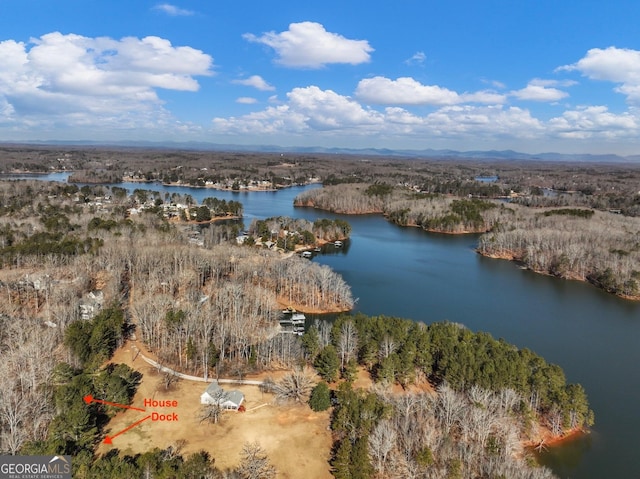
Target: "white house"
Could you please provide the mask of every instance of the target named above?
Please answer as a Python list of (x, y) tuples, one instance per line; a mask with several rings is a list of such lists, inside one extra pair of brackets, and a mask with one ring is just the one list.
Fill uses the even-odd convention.
[(201, 404), (205, 404), (212, 405), (217, 404), (224, 409), (238, 410), (244, 401), (244, 396), (242, 392), (235, 390), (225, 391), (219, 386), (218, 382), (214, 380), (207, 388), (201, 396)]
[(92, 291), (83, 297), (79, 302), (80, 317), (85, 320), (92, 319), (102, 308), (104, 301), (104, 293), (99, 290), (95, 291)]
[(242, 245), (249, 237), (249, 235), (245, 234), (243, 234), (236, 237), (236, 242), (238, 245)]

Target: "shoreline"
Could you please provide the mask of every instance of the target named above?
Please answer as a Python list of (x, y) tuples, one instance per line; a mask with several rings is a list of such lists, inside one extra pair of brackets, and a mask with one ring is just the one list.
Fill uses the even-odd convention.
[(188, 183), (172, 182), (167, 183), (159, 180), (145, 180), (130, 178), (124, 178), (123, 176), (122, 182), (149, 183), (158, 183), (163, 186), (172, 187), (182, 187), (202, 189), (211, 189), (219, 191), (225, 191), (238, 193), (249, 192), (276, 192), (282, 189), (293, 188), (291, 187), (307, 186), (313, 184), (317, 184), (317, 182), (310, 182), (301, 184), (297, 183), (293, 184), (277, 184), (274, 186), (269, 187), (253, 186), (249, 186), (238, 189), (234, 189), (231, 187), (223, 187), (212, 185), (193, 185)]
[(232, 216), (214, 217), (209, 220), (205, 221), (185, 221), (179, 218), (175, 219), (171, 219), (170, 222), (179, 225), (189, 226), (190, 225), (196, 225), (209, 224), (221, 221), (232, 220), (239, 220), (243, 219), (243, 216), (230, 215)]
[(484, 257), (492, 259), (506, 260), (517, 264), (520, 268), (525, 269), (534, 273), (565, 281), (577, 281), (588, 284), (603, 292), (617, 297), (623, 299), (636, 302), (640, 301), (640, 295), (632, 296), (608, 291), (600, 287), (595, 283), (586, 278), (582, 278), (577, 276), (564, 278), (564, 277), (557, 276), (545, 271), (533, 269), (528, 266), (516, 255), (512, 252), (504, 252), (500, 254), (482, 252), (477, 248), (475, 248), (476, 253)]
[(523, 442), (523, 447), (526, 449), (532, 450), (538, 453), (544, 453), (544, 450), (548, 448), (555, 448), (560, 447), (568, 443), (586, 436), (590, 434), (590, 431), (581, 428), (577, 428), (568, 431), (560, 436), (554, 436), (547, 430), (544, 431), (540, 440), (536, 441), (529, 440)]
[[(149, 183), (157, 183), (167, 187), (184, 187), (202, 189), (211, 189), (219, 191), (227, 191), (239, 193), (246, 192), (256, 192), (260, 191), (271, 192), (275, 192), (281, 189), (299, 185), (286, 185), (278, 186), (274, 188), (250, 187), (243, 188), (235, 190), (230, 187), (220, 187), (212, 185), (193, 185), (186, 183), (177, 183), (173, 182), (169, 183), (154, 180), (150, 181), (143, 180), (142, 182)], [(141, 180), (126, 180), (130, 182), (141, 182)]]
[(76, 170), (50, 170), (52, 171), (40, 172), (21, 171), (5, 173), (1, 175), (46, 175), (54, 173), (69, 173), (70, 175), (67, 182), (71, 184), (81, 183), (93, 185), (103, 185), (127, 183), (152, 184), (157, 184), (168, 187), (180, 187), (200, 189), (210, 189), (220, 191), (225, 191), (238, 193), (249, 192), (276, 192), (280, 190), (295, 187), (306, 186), (320, 183), (313, 181), (301, 184), (300, 183), (290, 184), (278, 184), (271, 187), (251, 186), (245, 187), (235, 190), (231, 187), (223, 187), (212, 185), (197, 185), (179, 182), (164, 182), (160, 180), (152, 180), (130, 177), (122, 177), (117, 180), (111, 181), (100, 179), (85, 178), (77, 180), (72, 177)]
[(352, 310), (353, 308), (348, 309), (340, 308), (333, 308), (329, 310), (326, 309), (312, 308), (287, 301), (283, 301), (277, 298), (278, 307), (282, 310), (288, 309), (290, 308), (298, 312), (306, 314), (314, 314), (318, 315), (331, 314), (335, 314), (346, 313)]
[(381, 210), (375, 210), (360, 211), (356, 212), (352, 211), (328, 209), (316, 206), (312, 203), (304, 203), (294, 202), (294, 207), (304, 207), (311, 208), (336, 214), (340, 214), (349, 216), (372, 215), (381, 215), (390, 223), (400, 227), (409, 227), (418, 228), (426, 232), (431, 233), (451, 235), (461, 235), (482, 234), (491, 231), (491, 229), (484, 228), (480, 230), (473, 230), (451, 231), (442, 230), (430, 228), (423, 228), (422, 226), (415, 224), (400, 224), (390, 220), (388, 214), (386, 214)]

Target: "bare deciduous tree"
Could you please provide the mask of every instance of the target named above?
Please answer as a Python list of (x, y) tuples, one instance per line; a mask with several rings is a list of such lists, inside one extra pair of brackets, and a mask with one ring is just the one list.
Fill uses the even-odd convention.
[(357, 349), (357, 332), (353, 321), (347, 320), (342, 324), (338, 344), (338, 351), (341, 361), (341, 369), (345, 369), (345, 364), (353, 357)]
[(6, 450), (9, 454), (13, 455), (17, 454), (21, 446), (28, 438), (26, 427), (26, 423), (28, 420), (28, 409), (27, 398), (19, 392), (11, 388), (5, 389), (0, 387), (0, 450)]
[(438, 398), (436, 410), (436, 414), (443, 427), (445, 434), (449, 434), (452, 428), (458, 421), (465, 405), (463, 399), (458, 393), (445, 383), (443, 383), (438, 388)]
[(385, 476), (386, 466), (389, 454), (392, 451), (396, 444), (396, 431), (389, 420), (383, 419), (375, 426), (369, 436), (369, 453), (374, 462), (374, 466), (378, 473)]
[(257, 441), (253, 443), (246, 443), (243, 448), (241, 455), (241, 461), (237, 471), (241, 479), (271, 479), (276, 477), (276, 471), (275, 466), (271, 465), (267, 455)]
[(298, 368), (287, 374), (279, 381), (275, 383), (274, 392), (278, 400), (285, 401), (306, 402), (309, 398), (311, 391), (315, 385), (314, 381), (307, 371)]
[(215, 393), (213, 397), (214, 401), (212, 404), (207, 404), (202, 406), (199, 415), (199, 422), (207, 422), (217, 424), (221, 419), (223, 411), (221, 404), (222, 397), (225, 392), (221, 391), (219, 393)]

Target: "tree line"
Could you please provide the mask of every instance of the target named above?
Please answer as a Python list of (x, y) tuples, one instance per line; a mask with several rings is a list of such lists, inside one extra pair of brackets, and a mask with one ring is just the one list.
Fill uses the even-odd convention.
[(455, 197), (440, 194), (411, 191), (401, 187), (395, 187), (385, 184), (342, 184), (306, 191), (294, 199), (294, 206), (310, 206), (338, 213), (349, 214), (378, 213), (385, 215), (389, 221), (402, 226), (416, 226), (428, 231), (450, 233), (470, 233), (490, 231), (504, 216), (504, 204), (479, 198)]
[(304, 153), (231, 152), (177, 151), (146, 149), (96, 149), (12, 146), (1, 148), (0, 168), (3, 172), (20, 171), (47, 172), (64, 170), (74, 171), (71, 180), (86, 183), (113, 183), (132, 176), (141, 181), (165, 181), (202, 186), (208, 181), (242, 185), (264, 180), (276, 185), (304, 184), (311, 178), (321, 179), (324, 185), (386, 182), (429, 193), (486, 198), (509, 195), (511, 191), (521, 194), (515, 201), (542, 207), (585, 207), (604, 210), (615, 209), (629, 216), (638, 216), (640, 212), (640, 170), (634, 162), (619, 164), (611, 162), (595, 163), (592, 158), (556, 161), (510, 158), (483, 159), (455, 157), (407, 158), (367, 155)]
[(436, 395), (425, 393), (388, 394), (379, 390), (368, 392), (354, 389), (345, 381), (335, 392), (336, 405), (332, 417), (332, 429), (336, 438), (331, 464), (334, 477), (341, 479), (359, 479), (382, 477), (394, 479), (443, 478), (507, 477), (517, 479), (551, 479), (556, 477), (549, 469), (536, 465), (521, 444), (521, 427), (513, 415), (513, 405), (500, 396), (478, 388), (463, 392), (458, 392), (444, 384), (439, 387)]
[(302, 338), (306, 353), (320, 374), (329, 381), (334, 381), (341, 375), (351, 377), (350, 369), (356, 364), (365, 367), (376, 381), (385, 384), (397, 383), (406, 388), (423, 378), (437, 385), (445, 383), (456, 390), (465, 390), (474, 386), (498, 393), (510, 389), (521, 399), (523, 408), (545, 419), (556, 409), (561, 413), (563, 430), (587, 427), (594, 421), (582, 386), (567, 383), (563, 372), (558, 366), (549, 364), (542, 358), (526, 348), (520, 349), (501, 340), (496, 340), (486, 333), (475, 333), (456, 323), (433, 323), (429, 325), (392, 317), (373, 317), (357, 314), (352, 316), (341, 316), (334, 323), (328, 337), (321, 333), (319, 326), (312, 327)]

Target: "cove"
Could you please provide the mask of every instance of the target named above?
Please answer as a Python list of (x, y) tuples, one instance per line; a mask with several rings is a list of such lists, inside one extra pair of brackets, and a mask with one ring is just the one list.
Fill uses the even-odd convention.
[(640, 304), (609, 295), (585, 283), (560, 280), (519, 269), (514, 263), (482, 257), (474, 252), (477, 235), (455, 236), (427, 233), (415, 228), (399, 228), (377, 215), (355, 216), (336, 215), (314, 209), (293, 207), (293, 198), (306, 189), (319, 186), (289, 188), (275, 192), (240, 193), (183, 187), (168, 187), (157, 184), (122, 183), (116, 185), (131, 192), (137, 188), (172, 193), (189, 194), (199, 201), (209, 196), (243, 202), (247, 227), (251, 219), (282, 215), (312, 220), (324, 217), (345, 219), (353, 226), (352, 237), (344, 248), (314, 257), (313, 261), (328, 265), (341, 274), (350, 285), (357, 301), (355, 309), (370, 315), (392, 315), (429, 323), (444, 320), (462, 323), (474, 331), (486, 331), (519, 347), (528, 348), (564, 369), (568, 382), (580, 382), (585, 388), (597, 420), (592, 433), (542, 454), (540, 460), (562, 478), (588, 479), (640, 477), (640, 460), (636, 460), (640, 417), (636, 405), (640, 403), (640, 347)]

